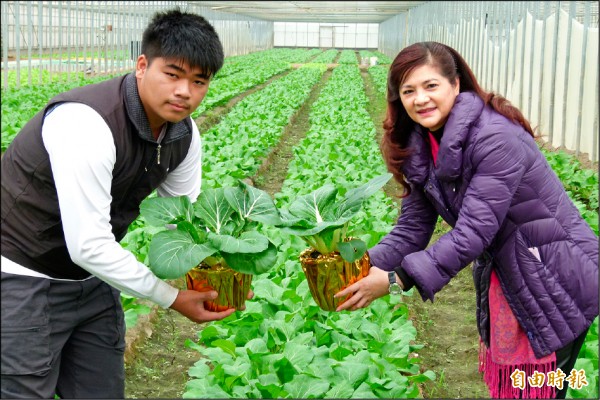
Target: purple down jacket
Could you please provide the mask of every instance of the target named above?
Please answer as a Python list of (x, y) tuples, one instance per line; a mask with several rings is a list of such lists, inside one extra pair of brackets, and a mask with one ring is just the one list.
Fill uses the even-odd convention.
[[(590, 326), (598, 312), (598, 238), (582, 218), (532, 137), (523, 129), (487, 106), (473, 92), (460, 93), (445, 125), (435, 168), (433, 164), (429, 143), (419, 125), (412, 133), (408, 145), (415, 151), (404, 165), (403, 173), (412, 190), (412, 194), (403, 199), (400, 216), (393, 230), (368, 252), (373, 265), (388, 271), (400, 267), (414, 282), (424, 300), (431, 299), (461, 270), (477, 258), (473, 265), (478, 301), (478, 326), (483, 339), (487, 342), (487, 290), (489, 286), (489, 273), (481, 270), (487, 266), (496, 270), (505, 296), (521, 326), (527, 334), (537, 358), (547, 355), (571, 342)], [(454, 228), (425, 250), (432, 235), (438, 214)]]

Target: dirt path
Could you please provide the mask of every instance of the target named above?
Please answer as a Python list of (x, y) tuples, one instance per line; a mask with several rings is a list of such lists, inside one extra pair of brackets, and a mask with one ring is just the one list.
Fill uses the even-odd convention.
[[(143, 335), (137, 339), (137, 344), (128, 354), (125, 367), (126, 379), (125, 398), (181, 398), (183, 394), (188, 377), (187, 372), (199, 358), (199, 352), (189, 349), (185, 345), (186, 340), (197, 341), (197, 333), (202, 330), (204, 324), (197, 324), (170, 309), (154, 308), (151, 319), (143, 322)], [(176, 286), (181, 288), (185, 286), (183, 279), (177, 281)]]
[(428, 382), (423, 385), (424, 398), (489, 398), (489, 392), (478, 371), (478, 334), (476, 326), (475, 309), (475, 293), (470, 266), (461, 271), (444, 289), (437, 294), (434, 303), (424, 303), (418, 293), (406, 300), (412, 315), (413, 322), (418, 332), (417, 336), (418, 342), (425, 346), (418, 352), (422, 360), (421, 364), (422, 368), (433, 370), (437, 376), (437, 380), (433, 382)]
[(287, 174), (288, 166), (293, 157), (292, 148), (303, 139), (310, 127), (309, 116), (311, 107), (314, 102), (319, 96), (322, 89), (331, 75), (331, 70), (327, 70), (323, 75), (322, 79), (316, 84), (308, 98), (298, 111), (293, 115), (279, 143), (268, 156), (257, 172), (256, 176), (252, 178), (254, 185), (272, 195), (280, 191)]

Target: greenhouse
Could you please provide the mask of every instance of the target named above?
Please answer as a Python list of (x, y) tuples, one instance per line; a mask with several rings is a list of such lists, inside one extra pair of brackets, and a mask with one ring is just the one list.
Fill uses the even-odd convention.
[[(598, 307), (577, 299), (598, 286), (599, 34), (597, 1), (155, 1), (2, 1), (1, 6), (2, 246), (3, 318), (2, 397), (109, 397), (123, 386), (125, 398), (450, 398), (537, 397), (598, 398)], [(112, 355), (78, 354), (82, 365), (117, 371), (105, 382), (78, 392), (80, 381), (65, 368), (70, 333), (63, 333), (66, 347), (41, 363), (36, 347), (14, 356), (24, 332), (46, 332), (22, 321), (44, 319), (52, 330), (73, 314), (28, 315), (21, 304), (33, 301), (33, 284), (23, 283), (20, 298), (4, 287), (6, 275), (64, 285), (75, 281), (91, 293), (94, 279), (117, 295), (109, 308), (124, 309), (124, 342), (100, 337), (125, 365), (121, 375)], [(508, 390), (490, 370), (497, 357), (489, 335), (516, 335), (503, 341), (524, 344), (530, 358), (505, 374)], [(150, 46), (147, 27), (174, 10), (180, 19), (165, 20), (159, 34), (171, 39)], [(572, 366), (562, 371), (565, 343), (577, 343)], [(505, 304), (516, 331), (504, 332), (509, 323), (491, 314)], [(191, 296), (183, 306), (181, 293), (192, 293), (201, 313), (191, 317)], [(567, 264), (570, 279), (560, 282), (561, 273), (555, 259)], [(160, 55), (167, 45), (184, 53), (180, 58)], [(23, 373), (31, 357), (44, 367)], [(63, 307), (51, 301), (52, 283), (43, 309)], [(487, 278), (478, 273), (488, 259)]]

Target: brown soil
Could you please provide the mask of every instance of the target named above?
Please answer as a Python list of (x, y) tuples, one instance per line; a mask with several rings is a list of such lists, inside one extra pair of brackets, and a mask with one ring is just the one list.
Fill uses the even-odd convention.
[(599, 162), (592, 162), (589, 158), (589, 154), (580, 152), (578, 155), (576, 151), (567, 149), (563, 146), (554, 149), (551, 145), (540, 138), (535, 139), (541, 147), (546, 150), (551, 151), (563, 151), (572, 156), (578, 159), (584, 169), (591, 169), (598, 172), (599, 170)]

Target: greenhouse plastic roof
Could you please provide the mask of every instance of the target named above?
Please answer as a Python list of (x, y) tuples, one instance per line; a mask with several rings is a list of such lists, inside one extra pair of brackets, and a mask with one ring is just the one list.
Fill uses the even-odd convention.
[(199, 1), (199, 5), (211, 8), (212, 10), (249, 16), (263, 20), (287, 22), (286, 21), (332, 23), (379, 23), (422, 4), (427, 1)]

